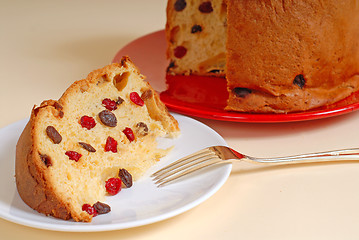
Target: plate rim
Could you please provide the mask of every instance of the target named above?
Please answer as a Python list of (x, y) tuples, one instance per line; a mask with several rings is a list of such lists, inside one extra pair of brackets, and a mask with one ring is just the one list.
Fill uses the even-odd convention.
[(359, 109), (359, 102), (346, 105), (342, 107), (336, 107), (331, 109), (323, 110), (315, 110), (306, 112), (290, 113), (286, 114), (282, 113), (278, 114), (264, 114), (234, 113), (229, 111), (228, 114), (223, 114), (222, 112), (212, 111), (210, 115), (205, 109), (199, 109), (195, 110), (191, 108), (182, 105), (175, 105), (167, 102), (166, 105), (169, 109), (174, 110), (178, 113), (185, 114), (190, 113), (191, 116), (200, 117), (208, 119), (217, 120), (221, 120), (234, 122), (257, 123), (276, 123), (295, 122), (313, 120), (322, 119), (341, 115), (355, 111)]

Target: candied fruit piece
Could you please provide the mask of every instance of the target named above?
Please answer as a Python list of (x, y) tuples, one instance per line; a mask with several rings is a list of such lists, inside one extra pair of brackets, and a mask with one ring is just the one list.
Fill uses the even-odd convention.
[(89, 214), (94, 216), (94, 217), (98, 215), (98, 214), (95, 208), (89, 204), (83, 204), (82, 206), (82, 210), (85, 211)]
[(121, 190), (121, 186), (122, 182), (120, 178), (110, 178), (106, 181), (105, 186), (106, 190), (108, 194), (112, 195), (116, 195)]
[(118, 152), (117, 151), (117, 144), (118, 144), (116, 140), (113, 138), (109, 136), (106, 141), (105, 150), (106, 152), (110, 151), (114, 153)]
[(78, 162), (82, 155), (82, 154), (79, 153), (75, 151), (66, 151), (65, 154), (70, 158), (68, 159), (73, 160), (77, 162)]
[(177, 58), (182, 58), (186, 55), (187, 51), (187, 49), (185, 47), (181, 46), (177, 46), (174, 50), (174, 56)]
[(139, 106), (143, 106), (144, 105), (144, 101), (141, 98), (137, 92), (131, 92), (130, 95), (130, 100), (134, 103)]
[(84, 115), (86, 116), (82, 116), (80, 120), (80, 123), (82, 127), (87, 129), (89, 130), (96, 126), (96, 122), (95, 122), (94, 118)]
[(116, 101), (114, 101), (108, 98), (104, 98), (106, 99), (103, 99), (102, 103), (105, 108), (110, 111), (116, 110), (117, 109), (117, 105)]
[(133, 141), (135, 140), (135, 136), (131, 128), (126, 127), (123, 131), (123, 132), (131, 143)]

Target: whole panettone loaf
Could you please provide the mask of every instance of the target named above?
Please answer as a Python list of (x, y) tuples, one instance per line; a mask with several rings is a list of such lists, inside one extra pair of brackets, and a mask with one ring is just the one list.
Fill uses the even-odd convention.
[[(194, 71), (200, 63), (208, 61), (214, 57), (213, 50), (222, 48), (226, 57), (226, 67), (224, 71), (226, 76), (229, 96), (226, 110), (261, 113), (266, 112), (282, 113), (302, 111), (329, 105), (345, 98), (359, 90), (359, 0), (349, 0), (337, 1), (333, 0), (295, 1), (263, 1), (257, 0), (209, 1), (169, 0), (167, 10), (168, 19), (166, 28), (170, 63), (168, 74), (193, 74), (206, 75), (206, 72)], [(217, 17), (218, 13), (214, 11), (218, 5), (226, 6), (226, 13), (222, 20)], [(198, 24), (202, 26), (203, 31), (194, 35), (189, 33), (189, 26)], [(202, 13), (199, 7), (204, 5), (212, 6), (213, 10), (209, 13)], [(182, 46), (186, 48), (186, 53), (180, 57), (176, 56), (176, 49)], [(221, 47), (212, 44), (212, 40), (219, 36), (227, 42), (216, 41)], [(218, 26), (206, 32), (206, 22)], [(209, 56), (200, 59), (204, 52)], [(176, 10), (176, 4), (183, 7)], [(184, 24), (183, 17), (188, 21)], [(199, 48), (196, 43), (201, 43)]]
[(131, 184), (131, 175), (135, 181), (151, 166), (169, 151), (157, 147), (156, 138), (165, 136), (174, 137), (179, 134), (178, 123), (169, 113), (157, 94), (138, 71), (128, 57), (124, 57), (120, 63), (115, 63), (90, 73), (87, 78), (76, 82), (69, 87), (58, 101), (51, 100), (45, 101), (38, 107), (33, 108), (30, 119), (19, 140), (16, 149), (16, 165), (15, 169), (17, 189), (24, 202), (34, 209), (41, 213), (63, 219), (73, 219), (77, 221), (90, 221), (95, 214), (87, 209), (95, 205), (101, 209), (110, 209), (102, 202), (107, 193), (113, 194), (112, 187), (107, 185), (110, 180), (122, 179), (122, 183)]

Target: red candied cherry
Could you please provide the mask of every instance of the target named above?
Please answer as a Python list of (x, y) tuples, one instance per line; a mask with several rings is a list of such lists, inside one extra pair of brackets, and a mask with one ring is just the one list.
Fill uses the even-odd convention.
[(94, 217), (98, 215), (98, 214), (95, 208), (89, 204), (83, 204), (82, 206), (82, 210), (85, 211), (89, 214), (94, 216)]
[(102, 102), (102, 103), (107, 110), (112, 111), (117, 109), (117, 103), (114, 101), (108, 98), (105, 98)]
[(177, 58), (181, 58), (185, 56), (187, 52), (187, 49), (186, 48), (182, 46), (179, 46), (175, 48), (174, 51), (174, 56)]
[(95, 128), (96, 123), (94, 119), (94, 118), (87, 116), (82, 116), (80, 120), (80, 123), (82, 127), (87, 129), (89, 130), (93, 128), (94, 126)]
[(65, 154), (70, 158), (68, 159), (73, 160), (77, 162), (78, 162), (82, 155), (81, 154), (74, 151), (66, 151)]
[(131, 92), (130, 95), (130, 100), (137, 105), (142, 106), (144, 105), (144, 102), (141, 98), (137, 92)]
[(123, 131), (123, 132), (131, 143), (133, 140), (134, 142), (135, 138), (134, 134), (131, 128), (126, 127)]
[(106, 141), (105, 150), (106, 152), (111, 151), (114, 153), (118, 152), (117, 151), (117, 144), (118, 144), (116, 140), (113, 138), (109, 136)]
[(106, 191), (111, 195), (115, 195), (122, 190), (121, 189), (122, 182), (120, 178), (110, 178), (106, 181), (105, 185)]

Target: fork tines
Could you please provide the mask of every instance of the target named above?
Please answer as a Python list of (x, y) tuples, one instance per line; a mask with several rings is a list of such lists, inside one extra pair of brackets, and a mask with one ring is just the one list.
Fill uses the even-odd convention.
[(155, 182), (155, 184), (159, 187), (163, 186), (181, 177), (205, 167), (212, 165), (219, 162), (220, 158), (212, 151), (207, 148), (197, 152), (180, 159), (164, 168), (152, 174), (151, 176)]

